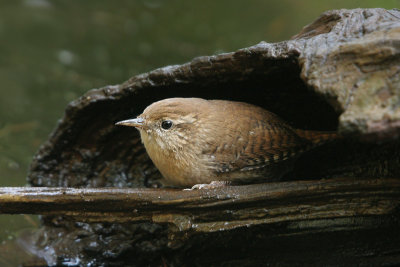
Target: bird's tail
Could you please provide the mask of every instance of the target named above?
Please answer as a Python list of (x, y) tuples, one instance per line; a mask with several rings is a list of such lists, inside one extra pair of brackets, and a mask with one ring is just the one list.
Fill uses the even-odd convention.
[(341, 138), (341, 137), (338, 133), (334, 132), (320, 131), (316, 131), (304, 130), (296, 129), (296, 131), (297, 135), (311, 142), (313, 147), (321, 145)]

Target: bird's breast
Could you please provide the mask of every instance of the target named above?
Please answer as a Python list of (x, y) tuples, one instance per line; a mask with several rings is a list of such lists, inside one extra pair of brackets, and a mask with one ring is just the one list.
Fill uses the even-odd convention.
[(148, 154), (154, 164), (164, 177), (167, 184), (178, 186), (190, 186), (196, 183), (204, 183), (204, 179), (210, 178), (210, 171), (204, 163), (202, 156), (191, 148), (191, 144), (187, 144), (179, 148), (172, 149), (172, 148), (165, 146), (161, 147), (155, 138), (151, 137), (146, 134), (142, 134), (142, 140)]

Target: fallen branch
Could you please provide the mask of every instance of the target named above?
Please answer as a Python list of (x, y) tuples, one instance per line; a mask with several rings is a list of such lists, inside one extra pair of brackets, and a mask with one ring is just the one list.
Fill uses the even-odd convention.
[(213, 231), (230, 229), (247, 225), (252, 225), (315, 219), (328, 219), (358, 216), (385, 215), (393, 213), (400, 205), (400, 179), (351, 179), (334, 179), (318, 181), (304, 181), (272, 183), (242, 186), (230, 186), (208, 190), (187, 191), (175, 189), (90, 188), (16, 187), (6, 187), (0, 188), (0, 213), (7, 214), (27, 214), (60, 215), (72, 217), (77, 220), (111, 222), (138, 221), (150, 221), (160, 223), (174, 223), (180, 231), (191, 229), (198, 231)]

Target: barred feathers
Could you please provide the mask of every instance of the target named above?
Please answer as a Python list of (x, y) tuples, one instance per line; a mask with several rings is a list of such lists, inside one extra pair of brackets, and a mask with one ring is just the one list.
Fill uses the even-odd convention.
[(319, 146), (332, 141), (336, 140), (340, 138), (340, 135), (335, 132), (318, 131), (314, 131), (297, 129), (295, 131), (298, 136), (302, 138), (311, 142), (312, 143), (312, 147)]

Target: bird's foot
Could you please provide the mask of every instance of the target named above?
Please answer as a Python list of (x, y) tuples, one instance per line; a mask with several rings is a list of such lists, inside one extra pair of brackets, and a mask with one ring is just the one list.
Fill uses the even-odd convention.
[(207, 184), (196, 184), (191, 188), (183, 189), (186, 190), (190, 190), (207, 189), (213, 189), (222, 187), (230, 185), (232, 183), (229, 181), (212, 181), (211, 183)]

